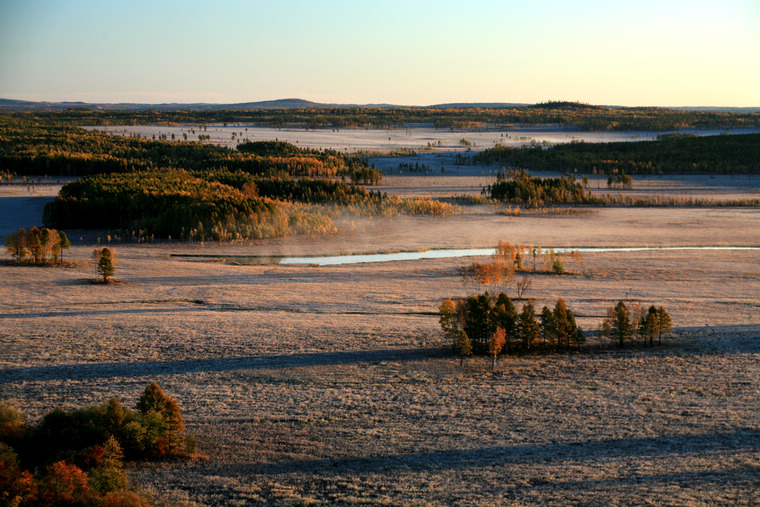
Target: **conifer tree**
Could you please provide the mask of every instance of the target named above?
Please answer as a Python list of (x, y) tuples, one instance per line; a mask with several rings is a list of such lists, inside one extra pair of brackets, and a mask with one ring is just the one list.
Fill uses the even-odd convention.
[(546, 349), (547, 343), (552, 346), (555, 342), (556, 333), (553, 313), (546, 305), (542, 309), (540, 317), (540, 323), (541, 335), (543, 339), (543, 348)]
[(523, 344), (523, 348), (524, 352), (528, 352), (533, 341), (539, 339), (541, 334), (534, 306), (529, 302), (523, 306), (518, 323), (518, 332)]
[(108, 279), (114, 274), (116, 262), (115, 256), (115, 252), (107, 247), (102, 247), (104, 248), (94, 250), (93, 256), (97, 261), (97, 272), (102, 278), (102, 283), (108, 283)]
[(613, 309), (611, 313), (612, 317), (612, 321), (610, 326), (612, 337), (617, 340), (620, 347), (623, 347), (626, 341), (630, 339), (632, 335), (632, 327), (627, 307), (623, 301), (619, 301)]

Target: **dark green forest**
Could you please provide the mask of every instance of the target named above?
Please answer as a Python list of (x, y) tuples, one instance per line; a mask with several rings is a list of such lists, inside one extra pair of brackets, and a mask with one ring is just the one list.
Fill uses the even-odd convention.
[(493, 199), (504, 202), (523, 204), (530, 207), (557, 204), (599, 204), (598, 199), (594, 199), (591, 195), (587, 195), (582, 184), (575, 181), (574, 177), (544, 178), (532, 176), (526, 172), (519, 171), (511, 175), (498, 174), (496, 182), (486, 187), (485, 192)]
[(80, 108), (63, 111), (12, 113), (13, 118), (63, 125), (130, 125), (233, 124), (273, 127), (330, 128), (396, 128), (423, 124), (441, 128), (501, 128), (518, 124), (552, 124), (584, 130), (620, 130), (666, 131), (687, 128), (735, 128), (760, 127), (760, 113), (747, 113), (704, 111), (689, 111), (647, 107), (606, 107), (570, 102), (548, 102), (525, 107), (499, 107), (487, 108), (465, 107), (349, 107), (253, 110), (179, 111), (108, 111)]
[(666, 135), (655, 141), (597, 143), (576, 142), (556, 145), (546, 149), (539, 147), (525, 147), (515, 148), (500, 146), (487, 149), (472, 158), (475, 163), (509, 165), (525, 169), (562, 171), (595, 174), (640, 174), (649, 175), (672, 174), (760, 174), (760, 134), (703, 136)]

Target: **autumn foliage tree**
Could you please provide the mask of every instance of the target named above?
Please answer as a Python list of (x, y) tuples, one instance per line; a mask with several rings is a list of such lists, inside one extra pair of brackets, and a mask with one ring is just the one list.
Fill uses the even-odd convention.
[(497, 327), (489, 342), (488, 351), (489, 354), (492, 358), (492, 370), (495, 370), (496, 365), (497, 357), (504, 347), (506, 343), (506, 332), (502, 327)]
[(34, 227), (28, 230), (21, 228), (16, 232), (8, 234), (5, 239), (6, 252), (11, 255), (12, 260), (19, 264), (25, 263), (40, 264), (54, 264), (62, 261), (62, 250), (70, 248), (71, 244), (64, 232), (53, 229)]
[(137, 412), (124, 408), (115, 397), (103, 404), (71, 411), (55, 410), (46, 414), (36, 426), (28, 426), (19, 412), (0, 402), (0, 505), (123, 505), (138, 506), (147, 505), (146, 499), (134, 492), (123, 469), (124, 458), (134, 460), (188, 457), (195, 453), (195, 442), (184, 435), (184, 425), (177, 402), (152, 383), (141, 396)]

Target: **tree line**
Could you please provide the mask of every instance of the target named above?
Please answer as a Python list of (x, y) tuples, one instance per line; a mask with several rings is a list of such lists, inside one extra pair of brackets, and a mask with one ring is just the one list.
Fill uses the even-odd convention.
[(212, 170), (219, 169), (238, 170), (257, 175), (330, 178), (339, 177), (349, 178), (356, 183), (374, 184), (382, 180), (381, 172), (368, 164), (365, 159), (342, 154), (336, 150), (316, 150), (297, 147), (289, 143), (261, 141), (242, 143), (235, 149), (197, 142), (154, 140), (110, 135), (102, 132), (81, 129), (67, 125), (52, 125), (29, 121), (22, 121), (0, 116), (0, 172), (23, 176), (82, 176), (86, 175), (159, 170), (174, 168), (189, 170)]
[(413, 214), (449, 214), (455, 210), (450, 204), (423, 198), (409, 199), (386, 195), (340, 181), (303, 178), (262, 178), (241, 171), (231, 172), (226, 170), (190, 172), (178, 169), (168, 169), (163, 171), (137, 172), (91, 175), (65, 185), (54, 201), (46, 205), (43, 220), (48, 227), (75, 229), (87, 228), (124, 230), (123, 237), (154, 237), (198, 241), (221, 241), (254, 239), (300, 234), (319, 234), (335, 231), (330, 209), (315, 207), (315, 204), (340, 206), (340, 210), (358, 214), (374, 215)]
[(70, 411), (58, 409), (49, 412), (35, 425), (29, 425), (22, 413), (4, 403), (0, 403), (0, 500), (3, 505), (90, 505), (95, 506), (120, 505), (141, 506), (150, 504), (146, 497), (135, 492), (123, 469), (124, 461), (159, 460), (193, 457), (197, 452), (195, 438), (185, 435), (185, 426), (177, 401), (168, 395), (154, 382), (147, 387), (140, 397), (135, 410), (125, 409), (116, 397), (102, 404)]
[(738, 134), (705, 136), (678, 135), (662, 136), (659, 140), (650, 141), (597, 143), (574, 142), (555, 145), (548, 148), (536, 147), (509, 147), (501, 145), (486, 149), (473, 157), (474, 163), (489, 164), (505, 164), (524, 169), (560, 171), (570, 173), (602, 174), (615, 175), (620, 173), (653, 175), (670, 174), (760, 174), (760, 134)]
[(553, 124), (585, 130), (619, 130), (668, 131), (689, 128), (710, 129), (760, 127), (760, 113), (752, 113), (679, 110), (649, 107), (605, 107), (579, 103), (554, 101), (523, 107), (339, 107), (254, 110), (178, 111), (107, 111), (79, 108), (63, 111), (37, 111), (33, 113), (14, 113), (8, 116), (18, 119), (42, 121), (47, 123), (73, 125), (240, 124), (278, 128), (286, 127), (315, 128), (397, 128), (421, 124), (450, 129), (474, 129), (500, 127), (510, 127), (515, 124)]
[[(689, 197), (667, 196), (637, 197), (625, 194), (621, 195), (602, 194), (596, 195), (585, 190), (588, 180), (586, 174), (579, 183), (573, 174), (566, 174), (560, 177), (545, 177), (531, 176), (527, 170), (511, 168), (504, 173), (498, 172), (497, 181), (484, 187), (480, 195), (502, 202), (522, 205), (528, 208), (539, 208), (547, 205), (564, 204), (578, 204), (596, 206), (622, 205), (627, 206), (656, 206), (660, 207), (679, 206), (697, 206), (710, 207), (729, 206), (756, 207), (760, 206), (760, 199), (731, 199), (722, 201)], [(632, 188), (633, 177), (622, 172), (608, 175), (608, 187)]]
[[(560, 297), (552, 309), (545, 305), (538, 314), (532, 301), (527, 301), (518, 312), (512, 300), (503, 291), (495, 299), (486, 291), (481, 295), (444, 300), (439, 307), (439, 323), (444, 336), (450, 343), (453, 351), (460, 356), (460, 363), (466, 357), (472, 355), (492, 355), (494, 362), (499, 354), (517, 355), (543, 353), (569, 352), (580, 347), (585, 341), (584, 333), (576, 323), (574, 314)], [(672, 319), (663, 307), (653, 305), (645, 312), (636, 303), (629, 306), (621, 301), (609, 308), (601, 326), (602, 336), (623, 347), (629, 344), (633, 345), (654, 346), (655, 338), (660, 345), (663, 336), (672, 331)]]

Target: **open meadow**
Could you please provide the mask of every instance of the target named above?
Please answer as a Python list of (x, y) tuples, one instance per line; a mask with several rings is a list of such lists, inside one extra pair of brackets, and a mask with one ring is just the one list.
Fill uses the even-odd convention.
[[(97, 285), (92, 249), (107, 242), (105, 233), (72, 231), (66, 268), (0, 265), (0, 397), (35, 420), (56, 406), (71, 409), (117, 397), (132, 408), (145, 386), (154, 380), (179, 402), (190, 434), (196, 435), (202, 460), (130, 465), (129, 476), (159, 504), (238, 504), (505, 505), (760, 504), (760, 224), (758, 208), (618, 207), (588, 208), (577, 214), (504, 214), (502, 206), (476, 204), (450, 216), (341, 217), (337, 234), (235, 243), (117, 243), (116, 284)], [(660, 250), (587, 253), (563, 275), (528, 273), (533, 283), (526, 295), (540, 308), (564, 297), (592, 345), (581, 353), (501, 358), (494, 373), (486, 357), (467, 358), (462, 367), (441, 335), (436, 308), (444, 298), (468, 294), (457, 270), (473, 259), (443, 259), (322, 266), (237, 263), (234, 256), (321, 255), (433, 249), (494, 247), (499, 240), (544, 247), (716, 247), (708, 250)], [(596, 336), (607, 308), (619, 300), (666, 307), (675, 329), (661, 347), (617, 349)], [(447, 161), (444, 174), (386, 175), (379, 188), (391, 195), (436, 197), (477, 194), (498, 168), (463, 167), (459, 176)], [(690, 177), (637, 179), (629, 193), (724, 199), (758, 198), (758, 177)], [(31, 189), (21, 185), (0, 187), (0, 223), (3, 234), (38, 223), (42, 206), (59, 188), (54, 182)], [(382, 159), (377, 166), (390, 172), (399, 159)], [(169, 254), (208, 255), (216, 259), (177, 257)]]

